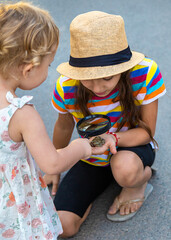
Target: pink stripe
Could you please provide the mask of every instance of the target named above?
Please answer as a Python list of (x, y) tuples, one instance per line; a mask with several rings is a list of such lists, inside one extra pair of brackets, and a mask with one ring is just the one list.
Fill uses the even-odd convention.
[(100, 100), (98, 99), (102, 100), (105, 99), (103, 100), (107, 100), (107, 98), (108, 98), (118, 91), (118, 88), (115, 89), (110, 93), (106, 96), (103, 97), (93, 96), (93, 100)]
[(117, 122), (120, 117), (121, 116), (116, 117), (112, 117), (110, 116), (111, 123), (112, 122)]
[(132, 84), (137, 84), (143, 82), (145, 79), (146, 81), (146, 78), (147, 74), (146, 74), (136, 77), (131, 78)]
[(71, 93), (64, 93), (64, 98), (66, 99), (70, 99), (75, 97), (75, 94), (70, 92)]
[(162, 77), (160, 72), (157, 77), (153, 80), (151, 85), (149, 86), (152, 87), (157, 84), (160, 80)]
[(59, 96), (55, 91), (54, 89), (54, 98), (59, 101), (62, 102), (61, 98)]
[(94, 159), (90, 158), (92, 159), (88, 159), (86, 160), (92, 163), (97, 161), (99, 159)]
[(109, 165), (109, 162), (104, 160), (102, 161), (104, 162), (98, 162), (98, 159), (87, 159), (89, 160), (85, 160), (93, 164), (96, 164), (98, 166), (103, 166), (101, 167)]

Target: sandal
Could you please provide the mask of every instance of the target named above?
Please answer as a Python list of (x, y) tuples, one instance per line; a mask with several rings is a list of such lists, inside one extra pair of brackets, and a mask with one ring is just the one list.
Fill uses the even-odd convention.
[[(140, 202), (144, 202), (153, 190), (153, 186), (151, 184), (147, 184), (144, 195), (144, 197), (140, 199), (131, 200), (127, 201), (121, 203), (118, 198), (119, 197), (116, 197), (117, 205), (117, 206), (118, 212), (122, 206), (125, 206), (132, 203)], [(112, 214), (107, 214), (107, 218), (112, 221), (120, 222), (128, 220), (132, 218), (138, 211), (141, 207), (138, 210), (132, 213), (130, 213), (126, 215), (120, 215), (120, 213), (116, 212), (118, 213)]]

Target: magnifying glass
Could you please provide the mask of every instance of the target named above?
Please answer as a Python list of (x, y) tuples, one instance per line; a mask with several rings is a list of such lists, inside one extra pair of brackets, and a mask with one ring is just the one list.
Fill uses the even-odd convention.
[[(91, 115), (84, 118), (79, 121), (76, 126), (78, 133), (82, 136), (86, 138), (91, 138), (89, 137), (97, 136), (106, 132), (110, 129), (111, 125), (111, 122), (109, 117), (105, 115), (101, 114), (93, 114), (95, 115)], [(95, 138), (94, 138), (92, 142), (92, 146), (99, 146), (103, 145), (105, 143), (103, 139), (99, 137)], [(99, 142), (102, 141), (101, 143)], [(96, 144), (97, 141), (97, 145)]]

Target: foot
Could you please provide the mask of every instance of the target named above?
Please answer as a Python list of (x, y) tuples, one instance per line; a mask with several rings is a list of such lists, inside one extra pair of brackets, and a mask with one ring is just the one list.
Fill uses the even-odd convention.
[[(123, 188), (119, 196), (115, 199), (108, 212), (108, 214), (110, 214), (112, 215), (120, 211), (120, 215), (127, 215), (131, 213), (135, 212), (142, 206), (144, 197), (144, 194), (147, 184), (146, 182), (145, 184), (139, 187), (131, 188)], [(139, 199), (139, 201), (133, 201), (137, 199)], [(128, 202), (130, 203), (127, 203)]]

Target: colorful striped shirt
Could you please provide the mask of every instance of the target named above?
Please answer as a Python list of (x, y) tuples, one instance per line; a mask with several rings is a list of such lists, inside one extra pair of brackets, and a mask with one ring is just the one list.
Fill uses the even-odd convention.
[[(164, 95), (166, 91), (162, 76), (158, 67), (156, 63), (152, 60), (148, 58), (144, 58), (144, 60), (130, 70), (130, 76), (132, 85), (133, 95), (137, 101), (135, 101), (135, 105), (143, 105), (148, 104), (154, 101), (163, 95)], [(58, 112), (63, 114), (68, 113), (72, 114), (74, 119), (76, 123), (82, 118), (83, 118), (83, 114), (79, 110), (75, 108), (75, 104), (76, 100), (75, 97), (75, 93), (77, 86), (79, 82), (78, 80), (71, 79), (64, 76), (60, 76), (56, 83), (52, 99), (52, 105)], [(118, 89), (114, 89), (110, 94), (104, 97), (93, 96), (91, 100), (89, 100), (87, 105), (89, 109), (92, 114), (103, 114), (109, 116), (111, 121), (111, 125), (110, 132), (116, 132), (120, 122), (122, 118), (122, 108), (120, 104), (119, 98), (119, 94)], [(93, 155), (87, 160), (81, 159), (90, 164), (98, 166), (108, 166), (111, 155), (108, 149), (104, 154), (100, 155)], [(125, 131), (129, 129), (129, 124), (125, 122), (125, 124), (120, 131)]]

